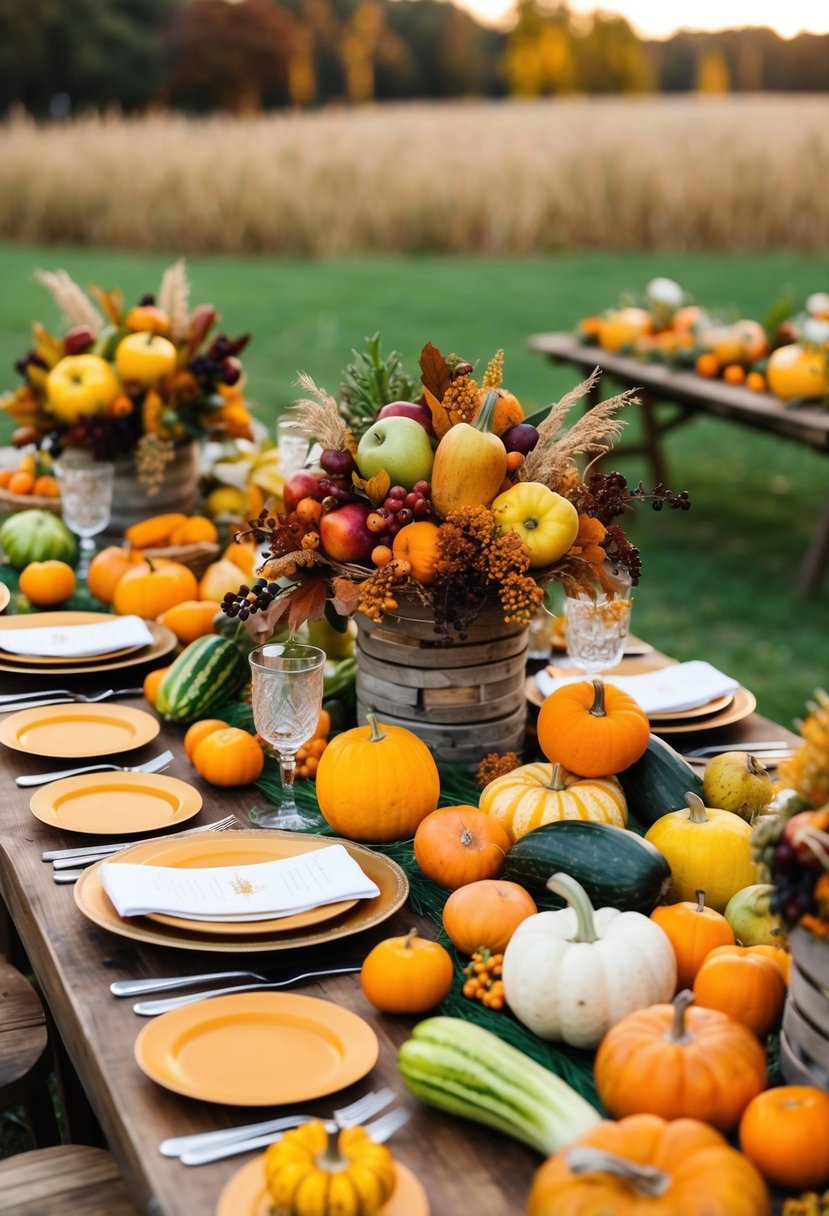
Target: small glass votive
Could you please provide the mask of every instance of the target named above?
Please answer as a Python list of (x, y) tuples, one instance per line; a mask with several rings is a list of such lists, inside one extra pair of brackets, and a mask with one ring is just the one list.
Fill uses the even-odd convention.
[(304, 467), (308, 457), (310, 443), (308, 435), (300, 422), (292, 418), (284, 417), (277, 420), (276, 433), (277, 444), (281, 457), (283, 474), (286, 476)]
[(529, 625), (529, 643), (527, 657), (529, 661), (539, 661), (547, 663), (551, 658), (558, 618), (556, 615), (551, 614), (542, 607), (536, 613)]

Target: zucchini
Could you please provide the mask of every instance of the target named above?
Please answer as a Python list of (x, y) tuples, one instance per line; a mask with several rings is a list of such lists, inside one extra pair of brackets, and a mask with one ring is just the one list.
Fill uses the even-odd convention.
[(671, 886), (671, 868), (660, 850), (633, 832), (606, 824), (565, 820), (541, 826), (518, 840), (507, 852), (503, 878), (517, 882), (534, 894), (547, 895), (546, 881), (556, 872), (563, 872), (575, 879), (586, 891), (594, 907), (613, 907), (623, 911), (636, 911), (649, 914)]
[(641, 758), (617, 776), (623, 788), (631, 815), (644, 827), (648, 827), (665, 814), (687, 806), (687, 791), (693, 792), (703, 799), (702, 780), (684, 758), (659, 736), (651, 734), (647, 749)]
[(428, 1104), (494, 1128), (520, 1140), (547, 1156), (601, 1120), (599, 1112), (559, 1077), (489, 1031), (456, 1017), (438, 1016), (420, 1022), (398, 1052), (398, 1065), (402, 1078), (411, 1092)]

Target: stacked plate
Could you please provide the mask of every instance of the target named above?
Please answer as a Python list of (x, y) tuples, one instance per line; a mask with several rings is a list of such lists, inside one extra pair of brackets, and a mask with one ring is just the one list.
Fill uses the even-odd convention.
[(240, 866), (283, 859), (340, 843), (381, 891), (379, 896), (369, 900), (352, 900), (320, 906), (294, 915), (259, 921), (203, 921), (158, 914), (125, 918), (118, 915), (100, 880), (100, 863), (86, 870), (73, 889), (78, 909), (94, 923), (120, 936), (169, 947), (212, 952), (257, 952), (307, 947), (347, 937), (378, 925), (394, 914), (406, 902), (409, 886), (405, 873), (395, 862), (365, 847), (345, 840), (257, 829), (146, 841), (118, 853), (110, 862), (189, 869)]
[(740, 687), (734, 693), (722, 695), (700, 706), (681, 711), (675, 711), (670, 714), (650, 714), (649, 719), (654, 733), (661, 735), (700, 731), (724, 727), (740, 721), (751, 714), (756, 709), (756, 697), (747, 689)]
[(145, 622), (153, 639), (148, 644), (127, 646), (82, 656), (60, 657), (50, 655), (18, 654), (3, 647), (4, 635), (11, 631), (22, 629), (70, 629), (76, 626), (102, 625), (117, 619), (112, 614), (75, 611), (58, 611), (5, 617), (0, 622), (0, 671), (17, 675), (53, 677), (73, 675), (88, 675), (125, 669), (155, 662), (167, 656), (176, 648), (177, 640), (172, 631), (153, 621)]

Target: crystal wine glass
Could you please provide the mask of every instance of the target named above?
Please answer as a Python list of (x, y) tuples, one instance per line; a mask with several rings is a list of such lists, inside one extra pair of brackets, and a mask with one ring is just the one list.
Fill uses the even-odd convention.
[(65, 523), (80, 539), (80, 560), (77, 572), (79, 578), (86, 577), (95, 546), (92, 537), (102, 532), (109, 523), (113, 492), (114, 466), (110, 463), (68, 457), (61, 459), (56, 468), (61, 490), (62, 515)]
[(316, 826), (317, 820), (304, 814), (297, 805), (293, 788), (296, 766), (296, 750), (313, 736), (322, 705), (325, 652), (319, 648), (289, 641), (284, 643), (268, 643), (255, 649), (249, 656), (252, 672), (252, 709), (257, 732), (278, 754), (283, 795), (277, 807), (251, 810), (251, 822), (258, 827), (297, 831)]
[(591, 676), (616, 666), (622, 658), (629, 629), (632, 604), (629, 597), (630, 579), (626, 571), (614, 569), (607, 574), (610, 590), (603, 588), (593, 597), (585, 594), (565, 597), (567, 652), (573, 664), (583, 669)]

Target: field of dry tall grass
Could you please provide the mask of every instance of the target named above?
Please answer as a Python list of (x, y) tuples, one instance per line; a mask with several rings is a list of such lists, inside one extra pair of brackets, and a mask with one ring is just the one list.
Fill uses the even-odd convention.
[(20, 115), (0, 124), (0, 240), (178, 252), (267, 253), (318, 259), (363, 253), (469, 252), (502, 255), (571, 250), (826, 250), (829, 234), (829, 103), (822, 97), (768, 96), (574, 99), (520, 103), (415, 104), (268, 116), (256, 119), (92, 116), (46, 127)]

